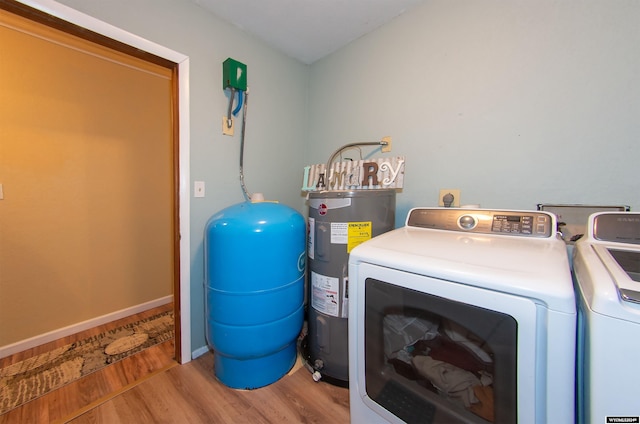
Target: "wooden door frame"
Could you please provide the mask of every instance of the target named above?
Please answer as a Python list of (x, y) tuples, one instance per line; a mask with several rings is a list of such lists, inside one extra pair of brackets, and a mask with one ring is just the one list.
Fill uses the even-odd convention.
[(176, 359), (180, 364), (191, 361), (190, 280), (190, 178), (189, 159), (190, 155), (189, 98), (188, 86), (189, 74), (189, 57), (139, 37), (63, 5), (50, 0), (0, 0), (0, 8), (8, 10), (44, 24), (88, 40), (172, 69), (173, 73), (174, 121), (173, 130), (174, 160), (173, 171), (174, 189), (174, 232), (174, 285), (173, 289), (176, 337), (175, 349)]

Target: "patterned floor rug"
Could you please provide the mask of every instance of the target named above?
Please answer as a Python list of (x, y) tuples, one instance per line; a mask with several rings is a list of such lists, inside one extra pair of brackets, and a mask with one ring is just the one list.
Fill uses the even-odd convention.
[(174, 338), (174, 326), (173, 311), (168, 311), (133, 323), (127, 324), (112, 330), (61, 347), (0, 369), (0, 415), (104, 367), (149, 347)]

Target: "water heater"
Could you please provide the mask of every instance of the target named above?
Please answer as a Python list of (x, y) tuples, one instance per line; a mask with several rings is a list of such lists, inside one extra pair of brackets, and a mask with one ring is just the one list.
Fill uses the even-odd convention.
[(331, 383), (344, 386), (348, 383), (348, 264), (349, 251), (359, 244), (394, 228), (396, 190), (391, 188), (379, 190), (323, 191), (309, 193), (308, 242), (308, 335), (307, 339), (308, 350), (307, 361), (314, 370), (314, 378), (320, 378)]

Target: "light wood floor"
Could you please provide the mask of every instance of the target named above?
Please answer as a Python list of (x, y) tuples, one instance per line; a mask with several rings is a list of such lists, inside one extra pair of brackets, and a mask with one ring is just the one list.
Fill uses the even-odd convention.
[[(292, 372), (276, 382), (263, 388), (248, 391), (231, 389), (218, 382), (213, 373), (213, 353), (208, 353), (184, 365), (179, 365), (173, 360), (174, 350), (173, 341), (168, 341), (131, 356), (0, 416), (0, 423), (103, 423), (107, 424), (128, 423), (301, 423), (334, 424), (349, 423), (348, 389), (313, 381), (309, 372), (298, 363)], [(56, 346), (73, 342), (73, 338), (66, 338), (48, 346), (38, 348), (0, 360), (0, 366), (19, 361)], [(76, 338), (99, 333), (124, 323), (124, 319), (83, 333)], [(159, 313), (157, 309), (134, 316), (133, 320)]]
[(349, 424), (349, 410), (348, 389), (338, 387), (322, 382), (317, 383), (313, 381), (309, 372), (303, 367), (268, 386), (251, 391), (230, 389), (218, 382), (213, 375), (213, 354), (207, 354), (187, 364), (175, 367), (151, 378), (122, 394), (72, 420), (71, 424), (98, 423), (246, 423), (252, 424), (269, 423), (306, 423)]

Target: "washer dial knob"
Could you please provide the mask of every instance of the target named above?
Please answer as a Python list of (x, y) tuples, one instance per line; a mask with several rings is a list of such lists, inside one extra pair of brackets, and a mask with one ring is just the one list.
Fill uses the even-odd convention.
[(467, 230), (470, 230), (476, 227), (477, 223), (477, 222), (476, 218), (470, 215), (462, 215), (458, 220), (458, 224), (460, 228)]

